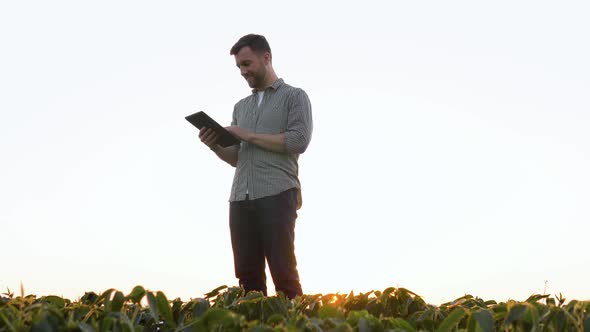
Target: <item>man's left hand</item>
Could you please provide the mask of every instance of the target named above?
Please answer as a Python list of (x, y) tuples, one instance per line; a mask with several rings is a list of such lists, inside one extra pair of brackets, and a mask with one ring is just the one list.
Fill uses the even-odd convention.
[(225, 128), (228, 131), (239, 139), (243, 141), (249, 142), (252, 139), (253, 133), (243, 129), (237, 126), (230, 126)]

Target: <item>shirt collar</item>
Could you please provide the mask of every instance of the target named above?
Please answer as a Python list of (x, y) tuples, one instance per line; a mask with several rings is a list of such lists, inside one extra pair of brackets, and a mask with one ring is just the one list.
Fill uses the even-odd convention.
[[(284, 84), (284, 80), (281, 78), (280, 78), (276, 80), (266, 89), (271, 88), (277, 90), (280, 86)], [(255, 89), (252, 89), (252, 93), (255, 94), (259, 91)]]

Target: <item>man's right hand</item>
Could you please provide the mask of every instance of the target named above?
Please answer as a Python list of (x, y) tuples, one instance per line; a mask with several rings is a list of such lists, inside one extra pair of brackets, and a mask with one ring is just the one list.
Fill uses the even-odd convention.
[(217, 141), (219, 137), (219, 136), (214, 130), (209, 128), (204, 127), (202, 128), (201, 128), (199, 132), (199, 136), (200, 140), (212, 150), (216, 150), (218, 148)]

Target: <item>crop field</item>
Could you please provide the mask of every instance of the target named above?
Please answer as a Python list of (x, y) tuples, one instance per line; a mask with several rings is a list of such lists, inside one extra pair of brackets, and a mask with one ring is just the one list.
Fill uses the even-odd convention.
[(136, 286), (128, 295), (112, 288), (101, 293), (87, 292), (80, 298), (74, 301), (55, 296), (24, 295), (24, 290), (19, 297), (9, 291), (0, 296), (0, 331), (81, 331), (86, 332), (121, 331), (125, 332), (138, 331), (482, 331), (590, 331), (590, 302), (573, 300), (568, 302), (561, 296), (533, 295), (523, 302), (510, 300), (506, 302), (488, 301), (468, 295), (438, 306), (428, 304), (418, 295), (404, 288), (388, 288), (384, 290), (358, 294), (326, 294), (304, 295), (291, 300), (281, 295), (266, 297), (256, 292), (245, 294), (241, 288), (222, 286), (198, 298), (185, 302), (179, 299), (169, 300), (163, 292), (146, 290), (141, 286)]

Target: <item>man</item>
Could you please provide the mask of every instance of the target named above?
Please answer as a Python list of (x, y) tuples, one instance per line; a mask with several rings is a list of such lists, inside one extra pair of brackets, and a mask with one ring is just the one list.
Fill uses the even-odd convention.
[(231, 126), (226, 128), (241, 140), (241, 144), (224, 148), (216, 144), (217, 136), (211, 129), (201, 128), (199, 135), (201, 141), (214, 151), (219, 158), (236, 168), (230, 196), (230, 230), (236, 276), (246, 291), (256, 290), (267, 294), (265, 269), (265, 259), (268, 263), (276, 290), (291, 298), (302, 294), (294, 248), (294, 231), (297, 212), (301, 205), (301, 188), (298, 176), (298, 156), (306, 150), (312, 136), (312, 118), (310, 101), (303, 90), (290, 86), (277, 76), (272, 65), (272, 52), (264, 36), (250, 34), (241, 38), (230, 50), (242, 75), (252, 89), (252, 94), (235, 104)]

